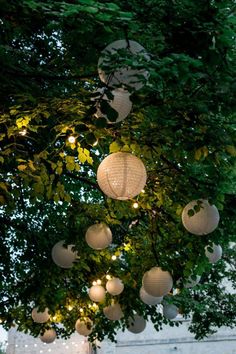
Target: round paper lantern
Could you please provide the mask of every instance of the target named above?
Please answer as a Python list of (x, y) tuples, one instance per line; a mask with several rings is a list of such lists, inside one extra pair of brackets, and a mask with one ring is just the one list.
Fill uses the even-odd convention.
[(42, 336), (41, 334), (40, 337), (41, 341), (48, 344), (53, 342), (56, 338), (57, 334), (56, 336), (56, 331), (53, 329), (48, 329), (47, 331), (46, 329)]
[(184, 286), (185, 288), (189, 288), (193, 287), (198, 284), (201, 278), (199, 275), (197, 275), (195, 280), (190, 277), (183, 283), (185, 283)]
[(93, 323), (89, 318), (84, 318), (86, 319), (79, 319), (76, 321), (75, 328), (77, 332), (81, 335), (86, 336), (90, 335), (92, 331)]
[(143, 163), (140, 159), (129, 153), (123, 152), (118, 152), (109, 155), (102, 161), (98, 168), (97, 173), (97, 179), (99, 186), (104, 193), (109, 197), (115, 199), (122, 200), (126, 200), (134, 197), (139, 194), (144, 187), (146, 183), (147, 176), (145, 167)]
[(100, 285), (93, 285), (89, 290), (89, 297), (92, 301), (96, 302), (100, 302), (104, 301), (105, 297), (105, 289)]
[(171, 320), (175, 318), (178, 314), (179, 312), (177, 306), (176, 306), (173, 304), (169, 304), (165, 303), (163, 307), (163, 317), (164, 315), (167, 319)]
[(100, 224), (95, 224), (89, 227), (87, 230), (85, 237), (87, 243), (90, 247), (94, 249), (99, 250), (106, 248), (112, 241), (112, 233), (110, 229), (107, 225), (103, 223), (98, 223)]
[[(215, 205), (210, 205), (207, 200), (194, 200), (187, 204), (183, 210), (182, 215), (182, 222), (185, 228), (191, 233), (195, 235), (206, 235), (214, 231), (217, 227), (220, 219), (218, 210)], [(189, 215), (189, 211), (194, 209), (198, 203), (200, 207), (200, 211), (194, 213), (193, 217)]]
[(62, 268), (70, 268), (73, 266), (73, 262), (76, 260), (77, 256), (77, 252), (72, 251), (72, 247), (73, 249), (74, 245), (69, 245), (66, 247), (63, 246), (65, 243), (64, 239), (63, 241), (60, 241), (53, 246), (52, 251), (52, 258), (55, 264)]
[(137, 334), (143, 332), (146, 327), (146, 320), (142, 317), (136, 314), (135, 313), (134, 318), (130, 317), (128, 321), (129, 321), (129, 324), (127, 328), (130, 332)]
[[(148, 78), (149, 74), (147, 70), (143, 69), (133, 69), (126, 65), (122, 59), (120, 55), (119, 50), (126, 51), (128, 56), (132, 55), (136, 61), (142, 60), (147, 61), (151, 60), (143, 47), (138, 43), (134, 41), (130, 40), (118, 40), (111, 43), (102, 51), (102, 55), (99, 59), (98, 64), (98, 73), (101, 81), (105, 82), (108, 86), (113, 87), (123, 85), (127, 85), (133, 89), (138, 90), (144, 86), (145, 82)], [(122, 63), (115, 70), (111, 71), (111, 66), (117, 63), (117, 56), (119, 56), (119, 61)]]
[(205, 254), (208, 259), (210, 263), (215, 263), (221, 259), (222, 255), (222, 247), (219, 245), (213, 244), (212, 248), (213, 250), (213, 252), (211, 252), (208, 250), (208, 246), (205, 247)]
[(32, 318), (35, 323), (44, 323), (48, 321), (50, 317), (49, 313), (48, 312), (48, 308), (44, 308), (46, 309), (42, 312), (38, 311), (38, 307), (33, 309), (31, 314)]
[(140, 292), (140, 298), (145, 304), (150, 305), (156, 305), (161, 303), (163, 299), (163, 297), (155, 297), (150, 295), (145, 291), (143, 287), (141, 287)]
[[(117, 89), (111, 91), (113, 98), (112, 100), (109, 100), (105, 93), (102, 97), (102, 100), (106, 100), (109, 104), (118, 114), (117, 120), (113, 122), (108, 120), (109, 123), (117, 123), (123, 120), (128, 116), (131, 111), (132, 107), (132, 103), (130, 100), (130, 93), (127, 91), (121, 88), (117, 88)], [(96, 116), (99, 117), (103, 117), (107, 118), (108, 117), (101, 112), (99, 103), (98, 101)]]
[(160, 297), (166, 295), (171, 289), (173, 285), (173, 280), (171, 275), (168, 271), (164, 271), (159, 267), (153, 267), (143, 275), (143, 287), (146, 292), (151, 295), (155, 297)]
[(123, 317), (123, 313), (121, 307), (119, 303), (114, 303), (116, 304), (113, 304), (104, 308), (103, 311), (104, 315), (110, 320), (115, 321), (115, 320), (119, 320)]
[(108, 292), (112, 295), (117, 295), (121, 294), (124, 289), (124, 286), (122, 282), (119, 278), (114, 277), (106, 283), (106, 288)]

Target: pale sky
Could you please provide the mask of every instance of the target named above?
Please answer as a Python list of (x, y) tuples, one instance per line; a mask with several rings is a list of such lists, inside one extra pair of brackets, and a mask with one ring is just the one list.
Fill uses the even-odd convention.
[(0, 326), (0, 342), (3, 342), (7, 340), (7, 332), (3, 329), (1, 325)]

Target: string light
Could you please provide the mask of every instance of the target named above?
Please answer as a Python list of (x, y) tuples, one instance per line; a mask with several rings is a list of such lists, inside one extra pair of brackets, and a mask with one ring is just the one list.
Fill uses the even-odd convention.
[(27, 130), (28, 129), (24, 128), (23, 129), (19, 131), (19, 135), (24, 136), (27, 134)]
[(83, 309), (83, 308), (80, 308), (79, 310), (82, 314), (84, 310)]
[(73, 306), (72, 305), (68, 305), (67, 309), (68, 307), (68, 311), (72, 311), (73, 310)]
[(117, 259), (116, 255), (112, 255), (111, 259), (113, 260), (113, 261)]
[(96, 283), (98, 284), (96, 285), (101, 285), (102, 283), (100, 279), (98, 279)]
[(107, 281), (108, 280), (112, 279), (111, 278), (111, 277), (108, 273), (106, 276)]
[(68, 137), (68, 142), (71, 144), (73, 144), (77, 141), (76, 140), (75, 136), (71, 135)]
[(97, 285), (97, 281), (93, 281), (92, 284), (93, 286)]
[(132, 205), (134, 209), (137, 209), (139, 206), (140, 205), (136, 202), (134, 202), (133, 205)]

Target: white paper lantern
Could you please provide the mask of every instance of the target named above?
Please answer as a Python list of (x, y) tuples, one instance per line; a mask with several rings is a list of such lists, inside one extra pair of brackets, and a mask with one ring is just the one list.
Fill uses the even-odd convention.
[(163, 308), (163, 317), (164, 315), (167, 319), (171, 320), (173, 319), (177, 316), (179, 312), (177, 306), (173, 305), (175, 304), (170, 304), (164, 303)]
[(99, 186), (104, 193), (109, 197), (115, 199), (122, 200), (126, 200), (134, 197), (138, 195), (144, 187), (146, 183), (147, 176), (145, 167), (143, 163), (140, 159), (129, 153), (122, 152), (118, 152), (109, 155), (102, 161), (98, 168), (97, 173), (97, 179)]
[(152, 305), (156, 305), (161, 303), (163, 299), (163, 296), (159, 297), (155, 297), (149, 294), (145, 291), (143, 287), (141, 287), (140, 292), (140, 299), (146, 304), (151, 306)]
[(185, 288), (189, 288), (193, 287), (198, 284), (201, 278), (199, 275), (197, 275), (195, 281), (194, 278), (193, 280), (191, 276), (185, 281), (184, 282), (184, 286)]
[(89, 290), (89, 297), (92, 301), (96, 302), (100, 302), (104, 301), (105, 297), (105, 289), (100, 285), (93, 285)]
[(66, 247), (63, 246), (65, 243), (64, 239), (63, 241), (60, 241), (53, 246), (52, 251), (52, 258), (55, 264), (62, 268), (70, 268), (73, 266), (73, 262), (76, 260), (77, 256), (77, 252), (72, 251), (72, 247), (73, 249), (74, 245), (69, 245)]
[(47, 331), (46, 329), (42, 336), (41, 334), (40, 337), (41, 341), (48, 344), (52, 343), (56, 338), (57, 334), (56, 336), (56, 331), (53, 329), (48, 329)]
[(206, 235), (212, 232), (217, 228), (220, 218), (218, 210), (215, 205), (210, 205), (207, 200), (198, 200), (202, 202), (199, 205), (201, 210), (197, 212), (192, 216), (188, 215), (189, 210), (194, 210), (195, 205), (198, 205), (198, 201), (194, 200), (187, 204), (183, 210), (182, 215), (182, 222), (185, 228), (191, 233), (195, 235)]
[(120, 320), (123, 316), (124, 315), (122, 311), (121, 307), (119, 303), (114, 303), (116, 304), (113, 304), (104, 308), (103, 311), (104, 315), (110, 320), (114, 321), (116, 320)]
[(153, 267), (143, 275), (143, 287), (146, 292), (151, 295), (156, 297), (160, 297), (166, 295), (171, 289), (173, 285), (173, 280), (171, 275), (168, 271), (164, 271), (159, 267)]
[[(130, 93), (122, 88), (117, 88), (119, 89), (112, 90), (111, 92), (113, 96), (113, 100), (109, 100), (105, 93), (104, 96), (103, 94), (102, 100), (106, 100), (109, 104), (118, 114), (117, 120), (113, 122), (108, 120), (109, 123), (117, 123), (123, 120), (128, 116), (131, 111), (132, 107), (132, 103), (130, 100)], [(100, 109), (99, 103), (98, 101), (97, 107), (97, 111), (95, 115), (98, 117), (103, 117), (107, 118), (107, 116), (102, 113)]]
[[(145, 82), (148, 78), (149, 74), (147, 70), (143, 69), (133, 69), (122, 63), (122, 59), (118, 52), (120, 49), (127, 51), (127, 54), (132, 54), (136, 62), (140, 59), (143, 61), (149, 61), (150, 58), (143, 47), (138, 43), (129, 39), (128, 43), (127, 40), (118, 40), (111, 43), (102, 51), (102, 55), (99, 59), (98, 64), (98, 73), (101, 81), (105, 82), (108, 86), (112, 87), (116, 87), (122, 85), (127, 85), (133, 89), (138, 90), (144, 86)], [(109, 68), (114, 62), (114, 54), (119, 55), (119, 59), (121, 62), (120, 66), (113, 71)], [(115, 63), (118, 61), (116, 59)], [(139, 78), (142, 77), (142, 79)]]
[(222, 255), (222, 247), (219, 245), (213, 244), (213, 246), (211, 247), (213, 250), (213, 252), (211, 252), (208, 250), (208, 246), (205, 247), (205, 254), (208, 259), (210, 263), (215, 263), (219, 261), (221, 259)]
[(76, 321), (75, 328), (76, 330), (80, 335), (87, 336), (91, 334), (93, 325), (93, 320), (92, 322), (89, 318), (85, 318), (83, 319), (79, 319)]
[(48, 312), (48, 308), (44, 308), (46, 309), (42, 312), (38, 311), (38, 307), (33, 309), (31, 314), (32, 318), (35, 323), (44, 323), (48, 321), (50, 317), (49, 313)]
[(121, 294), (124, 289), (124, 285), (122, 281), (118, 278), (114, 277), (106, 283), (106, 288), (108, 292), (112, 295), (117, 295)]
[(128, 321), (129, 321), (129, 324), (127, 328), (130, 332), (137, 334), (143, 332), (146, 327), (146, 320), (142, 317), (136, 314), (135, 313), (134, 318), (130, 317)]
[(95, 224), (89, 227), (86, 233), (85, 238), (87, 243), (90, 247), (94, 249), (99, 250), (106, 248), (112, 241), (112, 233), (110, 229), (107, 225), (103, 223), (98, 223), (100, 224)]

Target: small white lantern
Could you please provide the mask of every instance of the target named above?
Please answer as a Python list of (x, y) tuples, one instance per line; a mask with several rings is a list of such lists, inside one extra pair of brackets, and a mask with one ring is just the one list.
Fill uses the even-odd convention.
[[(218, 210), (215, 205), (210, 205), (207, 200), (194, 200), (187, 204), (183, 210), (182, 215), (182, 222), (185, 228), (191, 233), (195, 235), (206, 235), (212, 232), (217, 228), (220, 218)], [(188, 212), (194, 210), (194, 207), (200, 205), (200, 210), (196, 212), (194, 211), (194, 215), (190, 216)]]
[(97, 250), (101, 250), (107, 247), (112, 241), (112, 233), (110, 229), (107, 225), (103, 223), (98, 223), (100, 224), (95, 224), (89, 227), (87, 230), (85, 237), (87, 244), (92, 248)]
[(106, 283), (106, 290), (112, 295), (117, 295), (121, 294), (124, 289), (124, 285), (120, 278), (114, 277)]
[(50, 317), (49, 313), (48, 312), (48, 308), (44, 308), (46, 309), (42, 312), (38, 311), (38, 307), (33, 309), (31, 314), (32, 318), (35, 323), (44, 323), (48, 321)]
[(45, 343), (49, 344), (53, 342), (56, 338), (57, 334), (56, 336), (56, 331), (53, 329), (47, 329), (49, 330), (44, 330), (46, 331), (42, 334), (44, 335), (40, 335), (40, 340)]
[(205, 254), (208, 259), (210, 263), (214, 263), (218, 262), (221, 259), (222, 255), (222, 247), (219, 245), (213, 244), (212, 248), (213, 250), (213, 252), (211, 252), (208, 250), (208, 246), (205, 247)]
[[(112, 73), (109, 67), (114, 61), (114, 55), (118, 53), (119, 50), (126, 50), (127, 54), (132, 54), (135, 61), (141, 60), (146, 62), (150, 60), (150, 58), (143, 47), (135, 41), (129, 40), (118, 40), (111, 43), (102, 51), (102, 55), (99, 59), (98, 64), (98, 73), (101, 81), (105, 82), (108, 86), (113, 87), (124, 85), (131, 87), (135, 90), (139, 90), (144, 86), (145, 82), (148, 78), (149, 74), (147, 70), (143, 69), (133, 69), (126, 65), (121, 63), (121, 67), (116, 68)], [(121, 57), (118, 58), (122, 61)], [(140, 76), (142, 78), (140, 81)]]
[(130, 153), (122, 152), (118, 152), (109, 155), (102, 161), (98, 168), (97, 173), (97, 179), (99, 186), (104, 193), (109, 197), (115, 199), (122, 200), (126, 200), (132, 198), (136, 196), (143, 190), (146, 183), (147, 176), (145, 167), (142, 161), (138, 158)]
[(92, 301), (97, 302), (103, 302), (105, 298), (105, 289), (100, 285), (93, 285), (89, 290), (89, 297)]
[(168, 294), (171, 289), (173, 285), (173, 280), (171, 275), (168, 271), (164, 271), (159, 267), (153, 267), (143, 275), (143, 287), (146, 292), (151, 295), (155, 297), (160, 297), (165, 295)]
[(143, 287), (141, 287), (140, 292), (140, 299), (146, 304), (150, 306), (160, 304), (162, 302), (163, 298), (163, 296), (159, 297), (155, 297), (151, 295), (150, 295), (145, 291)]
[(136, 314), (135, 313), (134, 318), (130, 317), (128, 321), (129, 321), (129, 324), (127, 328), (130, 332), (137, 334), (143, 332), (146, 327), (146, 320), (142, 317)]
[(66, 247), (63, 246), (65, 243), (64, 239), (63, 241), (60, 241), (53, 246), (51, 254), (52, 254), (52, 258), (55, 264), (62, 268), (71, 268), (77, 257), (77, 252), (72, 251), (72, 247), (73, 249), (74, 245), (69, 245)]
[(85, 318), (82, 320), (83, 319), (78, 319), (76, 322), (75, 327), (76, 331), (81, 335), (86, 336), (90, 335), (92, 331), (93, 323), (89, 318)]
[(198, 284), (201, 278), (199, 275), (197, 275), (195, 281), (194, 278), (193, 280), (191, 276), (183, 283), (185, 283), (184, 286), (186, 288), (191, 288)]
[(174, 319), (178, 314), (179, 312), (177, 306), (176, 306), (173, 304), (164, 303), (163, 308), (163, 316), (170, 320)]
[(116, 320), (120, 320), (123, 316), (124, 315), (122, 311), (121, 307), (119, 303), (115, 303), (111, 305), (104, 308), (103, 311), (104, 315), (110, 320), (114, 321)]

